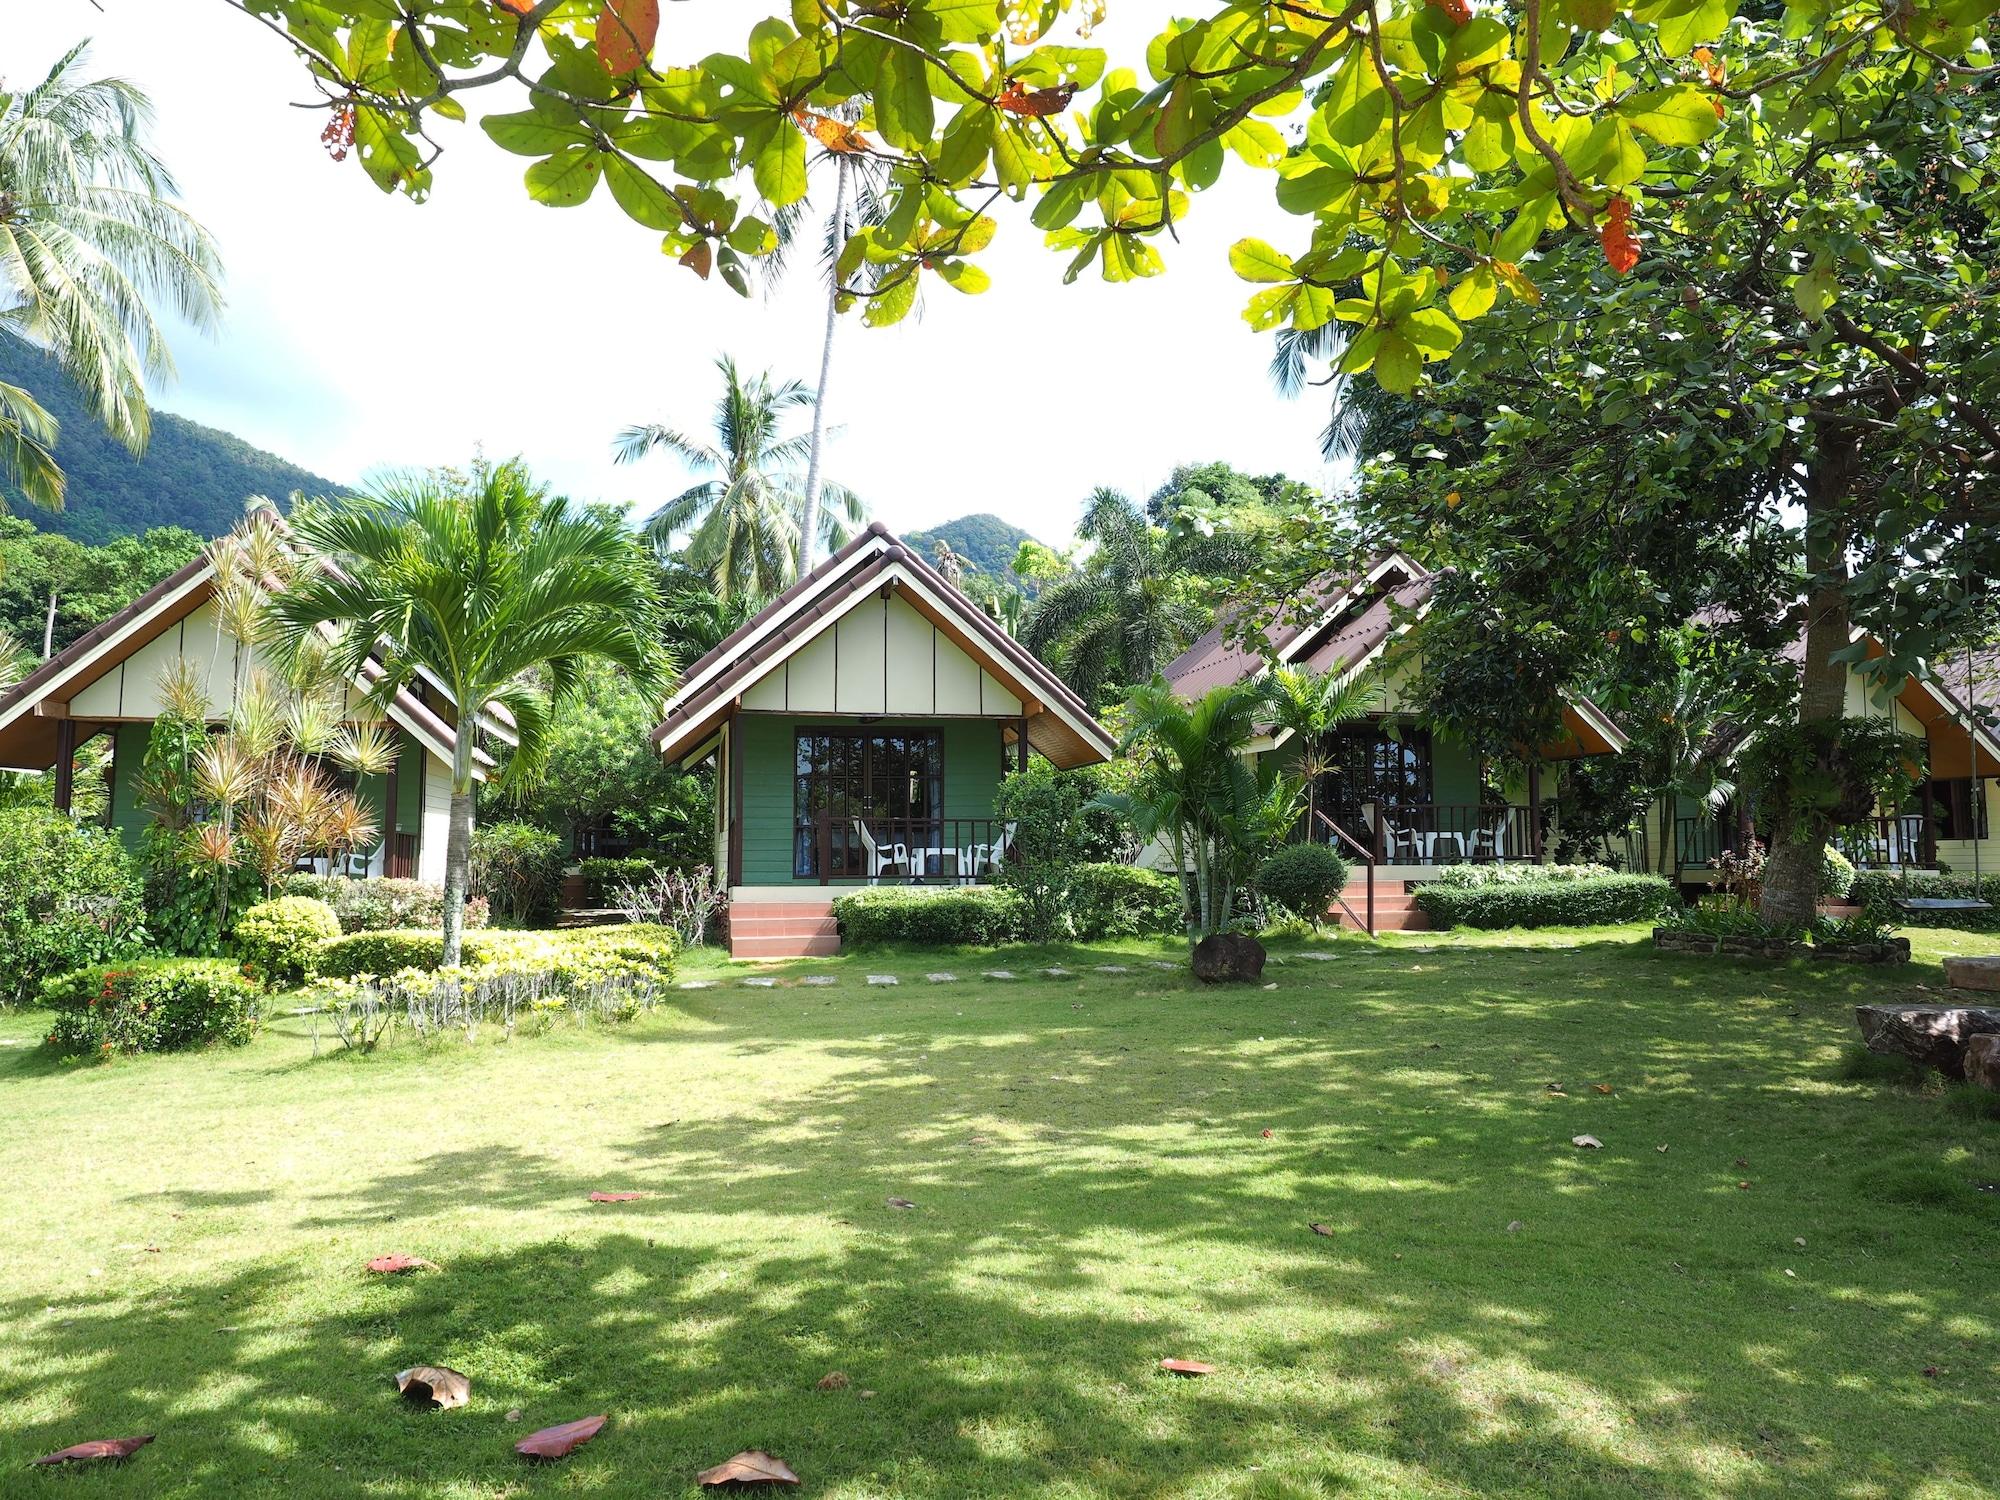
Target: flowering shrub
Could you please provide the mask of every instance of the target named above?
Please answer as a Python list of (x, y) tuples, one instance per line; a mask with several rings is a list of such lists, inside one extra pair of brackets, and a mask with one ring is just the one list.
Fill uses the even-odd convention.
[(55, 1023), (45, 1042), (54, 1049), (71, 1054), (107, 1054), (180, 1050), (219, 1041), (238, 1045), (251, 1039), (259, 1022), (260, 986), (232, 962), (207, 959), (150, 959), (123, 965), (76, 970), (46, 981), (41, 988), (42, 1003), (57, 1013)]
[[(379, 931), (407, 928), (442, 929), (443, 894), (441, 885), (398, 878), (354, 878), (297, 873), (283, 883), (283, 894), (313, 898), (326, 903), (333, 910), (344, 932)], [(485, 927), (491, 914), (486, 898), (475, 896), (466, 900), (465, 927)]]
[(237, 955), (271, 987), (297, 985), (312, 976), (321, 944), (341, 936), (341, 927), (332, 909), (323, 902), (302, 896), (287, 896), (252, 907), (243, 913), (234, 924), (233, 937)]

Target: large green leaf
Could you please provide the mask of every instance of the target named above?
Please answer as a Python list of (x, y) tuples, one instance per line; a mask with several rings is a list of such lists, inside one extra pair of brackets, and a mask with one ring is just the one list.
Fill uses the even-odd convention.
[(602, 173), (604, 157), (593, 147), (568, 147), (548, 158), (531, 165), (524, 174), (529, 193), (535, 201), (551, 206), (563, 207), (580, 205), (592, 195)]
[(804, 135), (788, 122), (782, 122), (753, 160), (753, 179), (759, 193), (774, 207), (783, 207), (796, 203), (805, 197), (807, 189), (807, 149)]
[(1238, 276), (1247, 281), (1262, 283), (1280, 282), (1297, 279), (1291, 259), (1262, 240), (1244, 237), (1229, 250), (1229, 263)]
[(1617, 114), (1635, 129), (1666, 146), (1693, 146), (1706, 140), (1721, 127), (1711, 96), (1692, 84), (1679, 84), (1634, 94), (1617, 104)]

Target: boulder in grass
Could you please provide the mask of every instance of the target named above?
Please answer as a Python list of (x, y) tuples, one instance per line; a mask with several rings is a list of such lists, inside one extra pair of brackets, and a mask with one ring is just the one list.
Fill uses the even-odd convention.
[(1922, 1004), (1857, 1005), (1856, 1017), (1865, 1045), (1873, 1052), (1906, 1057), (1919, 1067), (1934, 1068), (1954, 1079), (1966, 1077), (1966, 1045), (1976, 1036), (2000, 1033), (2000, 1008)]
[(2000, 992), (2000, 954), (1945, 959), (1944, 966), (1947, 981), (1954, 988), (1977, 991)]
[(1202, 939), (1193, 950), (1192, 968), (1196, 977), (1206, 983), (1247, 983), (1260, 981), (1267, 957), (1265, 949), (1255, 938), (1239, 933), (1217, 933)]
[(1967, 1043), (1964, 1055), (1965, 1077), (1969, 1082), (1989, 1090), (2000, 1092), (2000, 1033), (1989, 1033), (1972, 1037)]

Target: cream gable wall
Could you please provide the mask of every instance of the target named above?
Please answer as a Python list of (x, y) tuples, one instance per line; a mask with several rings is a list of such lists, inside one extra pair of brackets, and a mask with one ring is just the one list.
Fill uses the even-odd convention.
[(755, 712), (882, 714), (901, 716), (1016, 717), (1022, 712), (1021, 700), (899, 595), (868, 598), (744, 690), (743, 709)]
[(152, 719), (161, 711), (161, 684), (167, 673), (183, 660), (194, 669), (196, 680), (203, 685), (215, 716), (225, 715), (233, 708), (237, 665), (242, 646), (220, 626), (214, 605), (206, 602), (187, 617), (135, 651), (131, 656), (70, 697), (70, 715), (87, 719)]

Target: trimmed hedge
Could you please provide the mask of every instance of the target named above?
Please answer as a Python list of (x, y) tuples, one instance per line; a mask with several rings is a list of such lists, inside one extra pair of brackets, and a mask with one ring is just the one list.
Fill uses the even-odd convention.
[(1414, 903), (1438, 928), (1465, 926), (1485, 929), (1586, 926), (1656, 919), (1675, 897), (1674, 888), (1663, 878), (1646, 875), (1606, 875), (1569, 879), (1525, 880), (1475, 886), (1424, 884), (1415, 892)]
[[(321, 944), (314, 967), (319, 978), (350, 978), (365, 974), (384, 976), (408, 969), (431, 971), (441, 966), (443, 953), (443, 933), (433, 930), (388, 930), (348, 934)], [(462, 957), (469, 962), (475, 962), (476, 941), (469, 933), (462, 942)]]
[(1600, 878), (1620, 873), (1607, 865), (1591, 863), (1542, 865), (1538, 864), (1493, 862), (1489, 863), (1465, 863), (1447, 866), (1439, 870), (1429, 883), (1454, 887), (1479, 887), (1538, 881), (1574, 881)]
[[(1899, 927), (1941, 927), (1984, 932), (2000, 932), (2000, 874), (1986, 875), (1976, 883), (1971, 875), (1939, 875), (1911, 873), (1906, 882), (1901, 873), (1863, 871), (1856, 874), (1847, 899), (1872, 921)], [(1983, 912), (1953, 911), (1903, 911), (1894, 904), (1903, 897), (1926, 899), (1984, 899), (1993, 909)]]
[[(673, 931), (657, 924), (634, 923), (556, 931), (489, 930), (463, 934), (460, 963), (467, 967), (506, 963), (561, 967), (567, 959), (596, 955), (614, 957), (651, 969), (663, 978), (670, 974), (681, 945)], [(409, 969), (432, 973), (442, 966), (442, 933), (426, 929), (347, 934), (319, 945), (314, 973), (324, 979), (349, 979), (364, 975), (387, 976)]]
[[(282, 885), (283, 894), (320, 900), (332, 908), (344, 932), (377, 931), (412, 928), (442, 928), (442, 885), (405, 879), (372, 877), (364, 879), (301, 873), (288, 877)], [(490, 918), (489, 905), (484, 897), (469, 897), (465, 906), (465, 927), (484, 927)]]
[(1003, 888), (971, 886), (931, 889), (916, 887), (873, 887), (836, 898), (833, 907), (845, 941), (859, 945), (895, 942), (939, 946), (991, 945), (1008, 940), (1020, 928), (1021, 900), (1015, 892)]
[(1264, 859), (1258, 870), (1258, 887), (1282, 911), (1317, 928), (1327, 919), (1333, 903), (1347, 884), (1348, 863), (1326, 844), (1302, 842), (1283, 846)]
[(1077, 938), (1086, 941), (1138, 936), (1169, 935), (1183, 930), (1183, 905), (1179, 882), (1167, 873), (1124, 864), (1095, 863), (1076, 866), (1072, 873), (1070, 895), (1071, 917)]
[(41, 1002), (56, 1012), (56, 1023), (45, 1042), (65, 1053), (165, 1052), (217, 1042), (244, 1044), (256, 1032), (262, 989), (233, 962), (210, 959), (150, 959), (127, 964), (79, 969), (43, 982)]
[(232, 935), (237, 955), (271, 987), (295, 985), (312, 977), (321, 944), (341, 937), (341, 925), (332, 908), (322, 901), (302, 896), (285, 896), (249, 908), (237, 918)]

